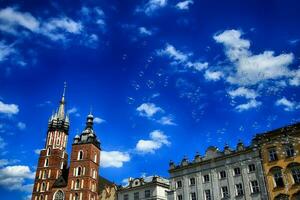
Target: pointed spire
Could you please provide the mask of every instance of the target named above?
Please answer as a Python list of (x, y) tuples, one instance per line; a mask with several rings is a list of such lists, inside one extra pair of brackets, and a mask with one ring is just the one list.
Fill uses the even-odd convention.
[(64, 82), (64, 88), (62, 98), (60, 102), (59, 108), (57, 113), (57, 117), (60, 119), (64, 119), (65, 117), (65, 96), (66, 86), (66, 82)]

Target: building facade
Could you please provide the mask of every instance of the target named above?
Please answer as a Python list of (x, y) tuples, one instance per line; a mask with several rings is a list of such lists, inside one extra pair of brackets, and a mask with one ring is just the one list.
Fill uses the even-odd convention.
[(117, 191), (117, 199), (120, 200), (166, 200), (167, 198), (167, 192), (169, 189), (169, 182), (168, 180), (158, 176), (155, 176), (151, 177), (146, 178), (148, 179), (141, 178), (129, 179), (129, 182), (127, 186), (120, 186)]
[(87, 117), (86, 126), (80, 135), (76, 135), (73, 141), (70, 162), (70, 166), (68, 166), (68, 154), (66, 150), (69, 132), (69, 117), (65, 113), (65, 92), (64, 92), (57, 112), (51, 116), (49, 120), (45, 146), (43, 150), (41, 150), (36, 173), (32, 196), (32, 200), (97, 200), (99, 192), (98, 186), (99, 184), (99, 176), (98, 174), (100, 162), (100, 143), (93, 129), (93, 115), (89, 114)]
[(268, 198), (258, 149), (252, 146), (246, 147), (240, 142), (235, 150), (233, 150), (227, 146), (224, 149), (224, 151), (220, 151), (215, 147), (209, 147), (202, 158), (198, 153), (192, 161), (188, 161), (185, 157), (178, 166), (172, 160), (169, 165), (170, 183), (170, 192), (168, 192), (168, 200), (221, 200), (225, 199), (258, 200), (267, 200)]
[(300, 200), (300, 123), (281, 128), (265, 133), (256, 135), (253, 141), (259, 148), (261, 152), (262, 162), (264, 173), (266, 179), (267, 187), (270, 199), (279, 200)]

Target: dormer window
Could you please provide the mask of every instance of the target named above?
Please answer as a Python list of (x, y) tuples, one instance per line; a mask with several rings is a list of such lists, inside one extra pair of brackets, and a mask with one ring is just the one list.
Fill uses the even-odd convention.
[(81, 149), (78, 153), (78, 157), (77, 160), (82, 160), (83, 158), (83, 151)]

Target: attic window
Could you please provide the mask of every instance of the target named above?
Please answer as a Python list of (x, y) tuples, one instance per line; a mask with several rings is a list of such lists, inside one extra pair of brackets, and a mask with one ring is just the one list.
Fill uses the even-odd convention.
[(135, 185), (138, 185), (139, 182), (137, 181), (135, 181)]

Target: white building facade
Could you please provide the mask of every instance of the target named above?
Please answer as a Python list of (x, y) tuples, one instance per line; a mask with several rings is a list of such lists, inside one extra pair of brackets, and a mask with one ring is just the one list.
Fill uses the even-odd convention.
[(119, 187), (117, 191), (117, 199), (120, 200), (167, 200), (167, 192), (169, 189), (169, 180), (163, 178), (158, 176), (152, 176), (154, 177), (140, 178), (130, 179), (128, 185), (123, 187)]
[(236, 150), (231, 150), (227, 145), (223, 152), (214, 147), (210, 147), (207, 149), (204, 158), (197, 154), (192, 162), (189, 162), (187, 158), (183, 159), (180, 164), (176, 166), (173, 162), (170, 162), (170, 166), (169, 170), (170, 176), (170, 192), (168, 192), (168, 200), (225, 200), (229, 199), (246, 200), (266, 200), (268, 199), (263, 172), (258, 150), (253, 147), (246, 147), (241, 143), (239, 143)]

